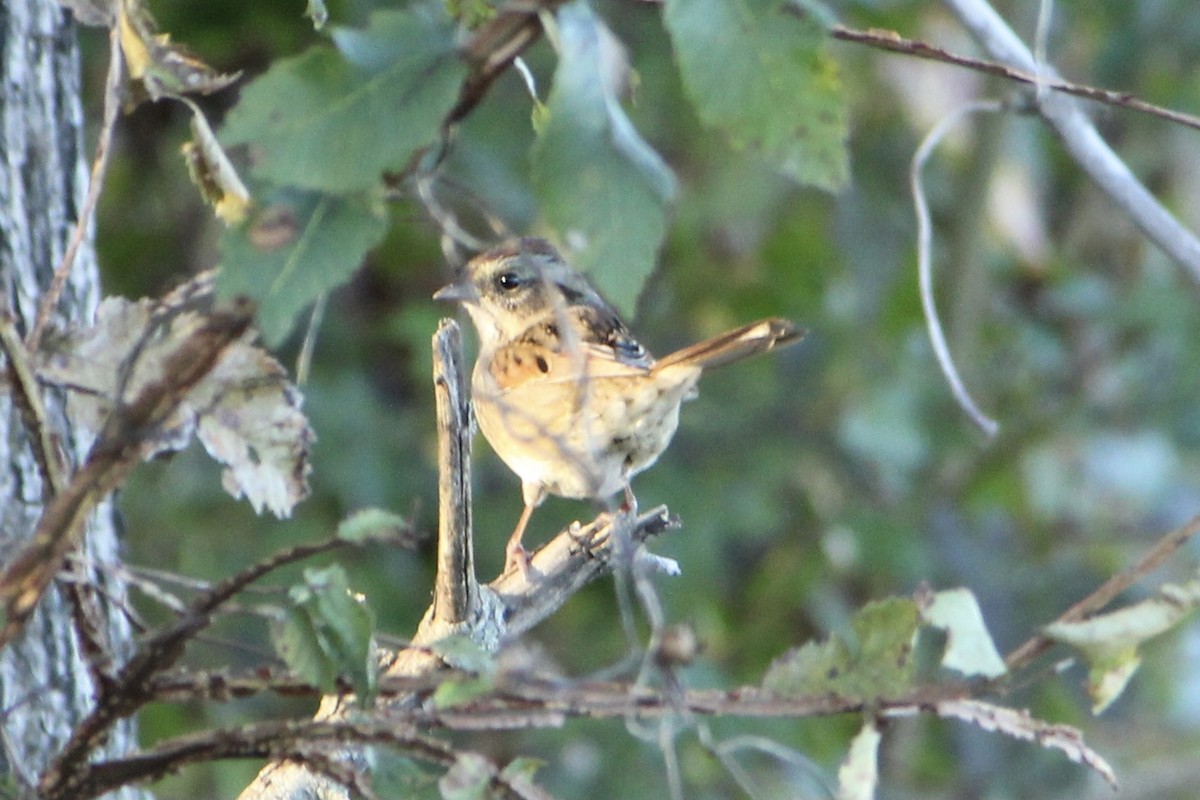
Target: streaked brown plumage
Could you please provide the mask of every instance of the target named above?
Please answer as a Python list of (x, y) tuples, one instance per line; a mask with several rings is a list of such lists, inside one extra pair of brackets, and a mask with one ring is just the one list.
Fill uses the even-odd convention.
[(799, 340), (804, 334), (784, 319), (765, 319), (684, 348), (657, 361), (635, 339), (609, 304), (544, 240), (527, 238), (509, 242), (471, 259), (458, 281), (438, 291), (435, 298), (463, 302), (477, 330), (480, 345), (472, 380), (473, 405), (481, 430), (498, 455), (522, 479), (525, 508), (507, 547), (508, 565), (528, 569), (521, 538), (532, 511), (549, 493), (565, 497), (604, 499), (629, 488), (629, 478), (653, 464), (669, 443), (677, 427), (680, 403), (693, 396), (701, 371)]

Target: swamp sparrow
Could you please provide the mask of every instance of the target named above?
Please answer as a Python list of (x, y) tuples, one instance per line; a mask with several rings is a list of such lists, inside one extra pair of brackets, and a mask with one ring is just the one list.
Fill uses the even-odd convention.
[(631, 507), (630, 477), (652, 465), (669, 443), (677, 427), (680, 404), (693, 396), (700, 371), (801, 339), (804, 333), (784, 319), (767, 319), (726, 332), (656, 360), (631, 334), (612, 307), (544, 239), (522, 238), (502, 245), (470, 259), (458, 280), (435, 293), (435, 299), (462, 302), (476, 327), (480, 346), (472, 377), (473, 407), (481, 430), (497, 454), (522, 480), (525, 507), (506, 548), (506, 566), (528, 571), (528, 558), (520, 540), (533, 510), (549, 495), (603, 500), (623, 490)]

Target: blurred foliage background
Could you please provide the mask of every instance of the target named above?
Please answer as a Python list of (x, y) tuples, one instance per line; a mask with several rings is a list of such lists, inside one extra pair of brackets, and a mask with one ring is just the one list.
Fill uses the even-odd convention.
[[(680, 561), (684, 575), (658, 583), (670, 619), (694, 626), (705, 648), (687, 678), (696, 687), (755, 683), (770, 660), (792, 645), (837, 629), (869, 599), (912, 592), (920, 583), (973, 588), (1002, 650), (1010, 649), (1200, 508), (1200, 294), (1179, 268), (1146, 242), (1080, 172), (1036, 118), (972, 118), (939, 149), (926, 175), (935, 222), (938, 297), (954, 354), (973, 394), (1003, 427), (990, 443), (959, 412), (930, 354), (916, 288), (913, 213), (907, 178), (911, 155), (925, 131), (966, 98), (1010, 95), (1013, 86), (948, 67), (840, 43), (831, 45), (851, 104), (851, 184), (837, 195), (797, 187), (699, 124), (683, 95), (657, 8), (653, 3), (613, 0), (593, 5), (629, 48), (639, 84), (628, 113), (681, 180), (660, 267), (643, 293), (633, 327), (658, 354), (759, 315), (790, 316), (812, 331), (806, 344), (707, 376), (700, 399), (685, 408), (679, 435), (659, 464), (634, 483), (642, 508), (666, 502), (684, 526), (658, 542), (657, 551)], [(420, 531), (435, 531), (436, 485), (429, 338), (445, 310), (429, 297), (448, 277), (434, 225), (418, 202), (393, 204), (393, 227), (351, 284), (333, 295), (320, 332), (304, 405), (318, 434), (312, 496), (288, 522), (262, 518), (221, 492), (218, 467), (196, 451), (141, 469), (122, 495), (130, 561), (205, 579), (221, 576), (284, 545), (322, 538), (353, 509), (377, 505), (411, 515)], [(183, 105), (144, 104), (123, 120), (96, 228), (107, 291), (133, 296), (160, 293), (188, 274), (216, 264), (219, 227), (189, 182), (178, 148), (189, 137)], [(1200, 633), (1193, 624), (1153, 643), (1131, 691), (1100, 719), (1089, 719), (1079, 664), (1053, 676), (1050, 665), (1014, 698), (1050, 720), (1078, 724), (1123, 779), (1122, 798), (1193, 798), (1200, 779)], [(1191, 0), (1057, 4), (1050, 53), (1063, 75), (1195, 114), (1200, 108), (1200, 15)], [(884, 734), (882, 798), (1114, 797), (1095, 777), (1059, 756), (955, 724), (924, 719), (895, 723)], [(665, 781), (659, 753), (614, 722), (572, 722), (561, 730), (480, 738), (471, 745), (497, 756), (539, 755), (548, 789), (570, 798), (664, 797)], [(158, 24), (217, 68), (250, 75), (319, 41), (299, 2), (153, 1)], [(531, 103), (518, 77), (509, 73), (466, 122), (474, 147), (456, 152), (451, 170), (519, 232), (536, 226), (528, 185)], [(1195, 230), (1200, 230), (1200, 144), (1196, 132), (1127, 112), (1093, 108), (1102, 130), (1137, 174)], [(803, 722), (718, 720), (718, 732), (764, 735), (807, 755), (807, 767), (746, 756), (764, 797), (824, 797), (857, 720), (819, 719)], [(569, 674), (586, 674), (620, 659), (625, 646), (610, 579), (591, 586), (529, 637), (546, 661)], [(338, 555), (388, 631), (410, 635), (429, 600), (434, 558), (430, 538), (419, 553), (380, 551)], [(949, 14), (932, 0), (842, 0), (829, 5), (848, 26), (887, 28), (965, 53), (976, 51)], [(477, 551), (483, 576), (495, 573), (521, 502), (518, 482), (479, 440), (475, 472)], [(275, 700), (197, 708), (155, 707), (142, 721), (143, 739), (305, 709)], [(210, 649), (191, 656), (200, 665), (254, 665), (266, 658), (264, 622), (248, 615), (227, 621)], [(259, 766), (236, 763), (189, 771), (154, 787), (162, 798), (233, 797)], [(741, 797), (718, 763), (685, 735), (678, 744), (689, 798)], [(592, 517), (589, 505), (551, 498), (534, 517), (527, 539), (536, 543), (572, 519)], [(106, 41), (84, 31), (90, 119), (99, 120)], [(996, 8), (1031, 40), (1037, 2), (1009, 0)], [(381, 3), (329, 2), (333, 21), (353, 25)], [(545, 92), (554, 60), (543, 41), (527, 57)], [(1141, 589), (1194, 570), (1194, 545)], [(218, 120), (236, 99), (236, 88), (199, 101)], [(279, 353), (290, 364), (300, 344), (295, 336)]]

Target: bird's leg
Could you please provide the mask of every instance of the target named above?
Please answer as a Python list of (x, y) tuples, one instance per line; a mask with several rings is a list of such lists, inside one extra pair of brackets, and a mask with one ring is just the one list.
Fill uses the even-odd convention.
[(506, 548), (505, 573), (514, 567), (518, 569), (524, 578), (528, 579), (530, 575), (530, 567), (529, 554), (522, 544), (522, 537), (534, 509), (534, 505), (526, 503), (514, 530), (509, 539)]
[(637, 502), (632, 490), (630, 482), (626, 482), (624, 488), (624, 500), (618, 511), (627, 513), (631, 516), (636, 517), (637, 513)]

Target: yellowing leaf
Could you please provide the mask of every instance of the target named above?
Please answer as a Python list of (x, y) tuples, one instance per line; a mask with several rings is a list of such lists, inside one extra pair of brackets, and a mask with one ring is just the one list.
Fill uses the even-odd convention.
[(226, 87), (238, 78), (240, 73), (224, 74), (218, 72), (191, 54), (182, 46), (171, 43), (169, 34), (157, 34), (154, 21), (140, 0), (121, 0), (118, 21), (122, 49), (131, 79), (140, 81), (151, 99), (157, 100), (163, 97), (176, 97), (189, 92), (210, 93)]
[(878, 780), (878, 750), (881, 739), (881, 735), (873, 719), (868, 719), (852, 742), (849, 751), (838, 772), (838, 783), (837, 800), (873, 800)]
[(228, 225), (237, 225), (244, 221), (250, 206), (250, 194), (223, 150), (202, 112), (189, 101), (193, 114), (191, 122), (193, 141), (184, 144), (182, 150), (192, 181), (199, 187), (202, 196), (214, 209), (216, 216)]
[(1145, 641), (1171, 629), (1200, 604), (1200, 578), (1183, 585), (1164, 584), (1156, 596), (1115, 611), (1094, 616), (1084, 621), (1054, 623), (1045, 629), (1045, 635), (1081, 650), (1089, 664), (1088, 689), (1093, 702), (1093, 713), (1100, 714), (1119, 697), (1140, 665), (1138, 647)]
[(947, 642), (942, 661), (943, 666), (957, 671), (968, 677), (981, 676), (995, 679), (1006, 672), (1006, 667), (988, 631), (974, 594), (965, 587), (937, 592), (928, 603), (921, 608), (921, 614), (925, 623), (947, 632)]

